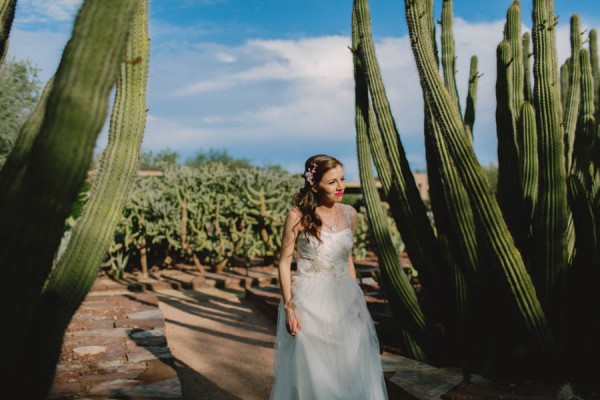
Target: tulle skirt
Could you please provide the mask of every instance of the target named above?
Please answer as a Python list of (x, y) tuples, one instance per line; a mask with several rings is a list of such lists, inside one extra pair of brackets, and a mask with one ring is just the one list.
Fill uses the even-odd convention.
[(282, 301), (279, 306), (277, 330), (275, 362), (275, 380), (270, 400), (376, 400), (387, 399), (379, 352), (379, 345), (372, 319), (368, 312), (362, 291), (354, 279), (347, 275), (343, 277), (312, 277), (298, 276), (293, 279), (292, 290), (296, 313), (301, 326), (295, 337), (290, 335), (286, 329), (286, 316)]

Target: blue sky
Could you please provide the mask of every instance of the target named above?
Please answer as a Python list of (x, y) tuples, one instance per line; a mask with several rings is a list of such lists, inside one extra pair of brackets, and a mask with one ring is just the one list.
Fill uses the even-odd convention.
[[(292, 172), (301, 172), (304, 159), (313, 154), (322, 152), (334, 155), (344, 162), (349, 180), (357, 179), (354, 127), (352, 61), (349, 53), (351, 0), (151, 0), (150, 25), (152, 50), (148, 91), (148, 120), (143, 149), (155, 151), (167, 148), (181, 152), (183, 159), (212, 148), (225, 149), (233, 156), (246, 158), (258, 164), (274, 163), (282, 165)], [(414, 63), (408, 41), (402, 0), (370, 0), (378, 56), (392, 108), (412, 169), (423, 169), (425, 165), (422, 128), (422, 100)], [(482, 165), (496, 161), (496, 145), (494, 116), (495, 48), (502, 35), (503, 18), (511, 0), (455, 0), (455, 33), (459, 90), (464, 104), (469, 57), (478, 54), (483, 77), (480, 82), (475, 130), (475, 149)], [(8, 55), (20, 59), (29, 58), (41, 69), (40, 78), (45, 81), (55, 70), (81, 0), (19, 0)], [(600, 8), (597, 0), (556, 0), (556, 14), (560, 17), (557, 31), (559, 58), (562, 63), (569, 53), (568, 19), (576, 11), (582, 16), (584, 28), (600, 26)], [(531, 0), (522, 0), (524, 29), (531, 25)], [(106, 132), (98, 140), (97, 150), (106, 144)], [(436, 0), (436, 16), (440, 14), (441, 0)]]

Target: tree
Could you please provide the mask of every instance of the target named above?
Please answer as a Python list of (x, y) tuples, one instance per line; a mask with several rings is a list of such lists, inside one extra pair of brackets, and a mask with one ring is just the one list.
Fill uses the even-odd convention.
[(175, 151), (171, 150), (167, 148), (155, 153), (151, 151), (147, 151), (143, 152), (141, 157), (140, 164), (140, 169), (158, 169), (161, 163), (166, 163), (170, 165), (178, 164), (178, 159), (180, 155)]
[(3, 166), (8, 155), (12, 149), (21, 127), (27, 117), (31, 112), (38, 100), (40, 93), (41, 83), (37, 77), (39, 69), (32, 64), (29, 60), (7, 60), (0, 68), (0, 167)]
[(194, 157), (196, 158), (186, 160), (185, 165), (192, 168), (209, 163), (221, 163), (232, 169), (241, 168), (253, 168), (252, 164), (249, 160), (242, 158), (236, 158), (232, 156), (224, 149), (219, 150), (215, 149), (211, 149), (207, 152), (200, 152)]

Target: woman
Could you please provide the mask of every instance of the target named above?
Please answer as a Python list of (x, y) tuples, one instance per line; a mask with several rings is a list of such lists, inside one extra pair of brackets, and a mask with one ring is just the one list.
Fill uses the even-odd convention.
[[(304, 187), (294, 196), (292, 209), (286, 217), (279, 266), (279, 273), (282, 295), (278, 316), (275, 363), (275, 380), (271, 395), (271, 400), (378, 400), (387, 398), (380, 360), (378, 339), (361, 290), (356, 281), (356, 275), (351, 256), (356, 213), (353, 207), (341, 203), (345, 185), (342, 164), (335, 158), (325, 155), (314, 155), (305, 162)], [(292, 277), (290, 269), (296, 242), (298, 251), (297, 274)]]

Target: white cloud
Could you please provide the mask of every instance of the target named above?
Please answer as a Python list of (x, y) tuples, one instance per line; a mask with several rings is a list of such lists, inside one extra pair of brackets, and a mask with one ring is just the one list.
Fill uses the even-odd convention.
[(18, 22), (26, 24), (59, 22), (71, 21), (75, 12), (80, 6), (83, 0), (18, 0), (17, 10), (19, 17)]
[(288, 81), (319, 81), (329, 85), (352, 78), (351, 74), (352, 70), (351, 57), (348, 48), (348, 39), (344, 37), (333, 36), (296, 40), (256, 40), (248, 41), (244, 46), (232, 49), (228, 52), (220, 52), (214, 55), (218, 61), (231, 62), (239, 61), (243, 58), (248, 61), (249, 56), (259, 54), (261, 59), (261, 63), (234, 73), (229, 73), (189, 83), (175, 91), (176, 95), (187, 96), (230, 88), (256, 82), (277, 80)]
[[(225, 147), (231, 154), (260, 162), (278, 163), (297, 172), (306, 157), (318, 152), (326, 152), (338, 157), (345, 163), (349, 179), (358, 179), (355, 157), (354, 106), (354, 87), (349, 37), (329, 36), (283, 40), (253, 40), (237, 45), (226, 45), (202, 42), (196, 34), (189, 33), (184, 26), (174, 35), (161, 36), (169, 25), (154, 19), (153, 26), (152, 54), (148, 92), (149, 117), (143, 147), (155, 151), (167, 147), (181, 152), (184, 158), (198, 151)], [(461, 101), (464, 107), (470, 58), (475, 53), (479, 58), (479, 69), (483, 76), (479, 82), (475, 131), (475, 147), (481, 162), (485, 165), (496, 158), (495, 108), (496, 47), (502, 36), (503, 21), (474, 24), (456, 17), (454, 25), (457, 56), (457, 78)], [(423, 109), (420, 85), (408, 39), (403, 37), (377, 39), (376, 47), (388, 96), (403, 143), (412, 166), (421, 169), (425, 167), (423, 143)], [(53, 72), (68, 35), (16, 30), (11, 37), (11, 53), (19, 58), (29, 57), (42, 68), (46, 78)], [(568, 26), (564, 24), (557, 29), (559, 60), (564, 60), (569, 52)], [(45, 13), (59, 18), (61, 14), (46, 7)], [(33, 0), (20, 0), (25, 4), (38, 4)], [(59, 3), (65, 5), (77, 3), (65, 0)]]
[(217, 59), (222, 62), (227, 63), (233, 63), (237, 61), (237, 58), (234, 56), (230, 54), (226, 53), (218, 53), (216, 56)]
[[(354, 87), (351, 56), (348, 50), (349, 38), (336, 36), (291, 40), (253, 40), (238, 46), (202, 46), (193, 51), (186, 50), (162, 74), (189, 77), (172, 82), (164, 92), (174, 108), (195, 108), (197, 119), (184, 116), (169, 117), (166, 109), (160, 113), (167, 119), (176, 119), (182, 126), (194, 126), (199, 137), (198, 148), (245, 148), (249, 158), (255, 150), (259, 159), (266, 150), (282, 154), (283, 164), (291, 163), (289, 158), (320, 152), (337, 152), (348, 160), (355, 158), (354, 137)], [(487, 164), (496, 158), (495, 101), (496, 58), (496, 47), (502, 37), (503, 21), (488, 23), (470, 23), (457, 17), (454, 24), (457, 55), (457, 79), (463, 110), (465, 101), (470, 58), (475, 53), (479, 59), (479, 70), (483, 75), (479, 82), (475, 131), (475, 148), (481, 162)], [(410, 161), (414, 168), (424, 169), (425, 165), (423, 142), (423, 108), (420, 84), (408, 38), (381, 38), (376, 45), (385, 85), (398, 128)], [(560, 61), (567, 57), (569, 50), (568, 27), (558, 27), (558, 51)], [(188, 129), (182, 128), (181, 135), (170, 136), (170, 144), (181, 143), (180, 148), (186, 148), (185, 141), (192, 135)], [(226, 53), (236, 59), (234, 64), (224, 68), (219, 55)], [(347, 161), (348, 174), (355, 179), (358, 175), (353, 163)], [(203, 65), (202, 69), (190, 71), (188, 65)], [(149, 125), (148, 138), (155, 130)]]

